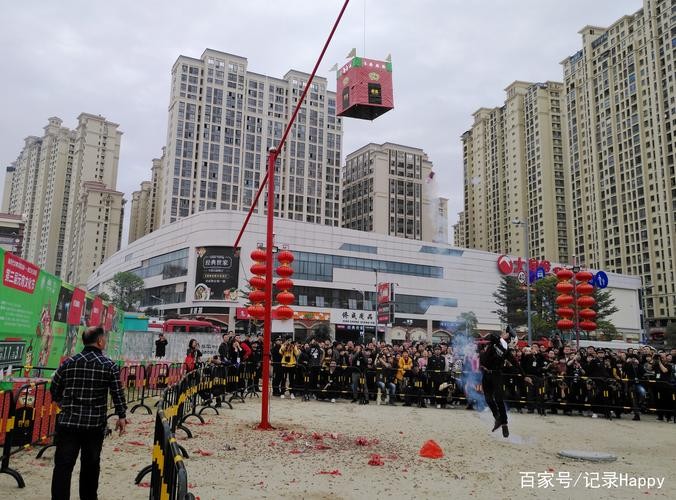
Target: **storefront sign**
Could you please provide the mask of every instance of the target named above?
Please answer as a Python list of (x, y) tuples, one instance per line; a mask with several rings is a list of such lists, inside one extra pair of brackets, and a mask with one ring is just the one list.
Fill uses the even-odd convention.
[(376, 313), (373, 311), (358, 311), (354, 310), (332, 309), (330, 315), (330, 320), (332, 324), (356, 325), (375, 326), (376, 324)]

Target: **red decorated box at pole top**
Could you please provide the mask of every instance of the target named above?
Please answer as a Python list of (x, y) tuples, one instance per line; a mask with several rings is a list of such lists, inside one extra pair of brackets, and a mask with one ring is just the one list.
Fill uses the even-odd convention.
[(372, 120), (394, 108), (392, 77), (392, 62), (369, 59), (358, 57), (354, 57), (337, 71), (337, 116)]

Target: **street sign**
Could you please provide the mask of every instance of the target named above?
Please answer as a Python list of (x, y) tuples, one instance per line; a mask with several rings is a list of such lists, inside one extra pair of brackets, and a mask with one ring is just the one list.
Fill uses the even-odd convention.
[(606, 288), (608, 285), (608, 281), (609, 283), (608, 277), (606, 273), (602, 271), (598, 271), (595, 275), (593, 279), (593, 283), (597, 288), (602, 289)]
[(543, 279), (545, 276), (545, 269), (542, 267), (538, 267), (536, 271), (536, 280)]

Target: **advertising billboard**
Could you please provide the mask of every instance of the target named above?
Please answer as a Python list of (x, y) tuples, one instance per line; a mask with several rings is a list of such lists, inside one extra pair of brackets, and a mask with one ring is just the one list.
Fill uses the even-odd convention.
[[(93, 303), (103, 310), (102, 300), (79, 289), (46, 272), (29, 262), (0, 248), (0, 272), (2, 276), (0, 283), (0, 344), (2, 352), (0, 367), (15, 366), (35, 366), (56, 368), (64, 358), (73, 354), (82, 347), (81, 334), (87, 324), (91, 324), (91, 311)], [(105, 320), (110, 326), (107, 353), (114, 358), (119, 354), (123, 329), (121, 314), (117, 310), (106, 305), (110, 317)], [(90, 308), (82, 315), (88, 303)], [(99, 312), (99, 322), (102, 316)]]
[(195, 283), (193, 294), (193, 301), (223, 301), (236, 302), (238, 297), (238, 285), (239, 257), (235, 254), (234, 247), (197, 247), (195, 256), (196, 260)]

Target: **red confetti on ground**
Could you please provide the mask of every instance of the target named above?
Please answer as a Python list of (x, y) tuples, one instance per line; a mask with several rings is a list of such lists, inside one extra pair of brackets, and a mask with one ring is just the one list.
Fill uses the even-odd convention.
[(209, 456), (213, 455), (213, 452), (205, 450), (199, 449), (193, 452), (202, 456)]
[(196, 486), (196, 484), (188, 483), (188, 488), (195, 488)]
[(377, 454), (372, 454), (370, 460), (368, 461), (368, 465), (375, 466), (380, 466), (384, 465), (384, 461), (383, 461), (381, 456)]
[(318, 474), (327, 475), (338, 476), (342, 475), (340, 471), (336, 469), (337, 470), (327, 471), (323, 470), (318, 472)]
[(293, 454), (301, 454), (302, 452), (302, 451), (296, 448), (293, 449), (288, 453)]
[(364, 437), (357, 437), (355, 441), (355, 444), (359, 446), (368, 446), (370, 443), (368, 439)]
[(276, 442), (271, 442), (270, 441), (269, 446), (276, 446)]
[(290, 435), (287, 435), (282, 438), (283, 441), (287, 442), (294, 441), (295, 439), (295, 437)]
[(408, 469), (407, 468), (403, 468), (402, 471), (403, 472), (408, 472)]
[(113, 451), (116, 452), (120, 452), (121, 450), (121, 448), (117, 447), (113, 448)]
[(317, 450), (327, 450), (332, 448), (330, 447), (320, 443), (320, 444), (315, 445), (314, 449)]
[(312, 437), (313, 439), (318, 440), (322, 440), (323, 438), (324, 437), (320, 434), (315, 432), (313, 432)]
[(326, 435), (332, 439), (337, 440), (339, 437), (338, 433), (329, 433)]
[(146, 446), (146, 443), (145, 443), (138, 441), (130, 441), (126, 443), (131, 445), (138, 446)]
[(549, 469), (548, 467), (548, 472), (554, 472), (555, 470), (555, 469), (550, 467)]
[(403, 435), (405, 433), (403, 431), (399, 431), (399, 433)]
[(393, 454), (389, 455), (385, 458), (392, 460), (396, 460), (400, 457), (397, 456), (399, 455)]
[(141, 482), (137, 484), (140, 487), (149, 488), (151, 486), (149, 482)]

